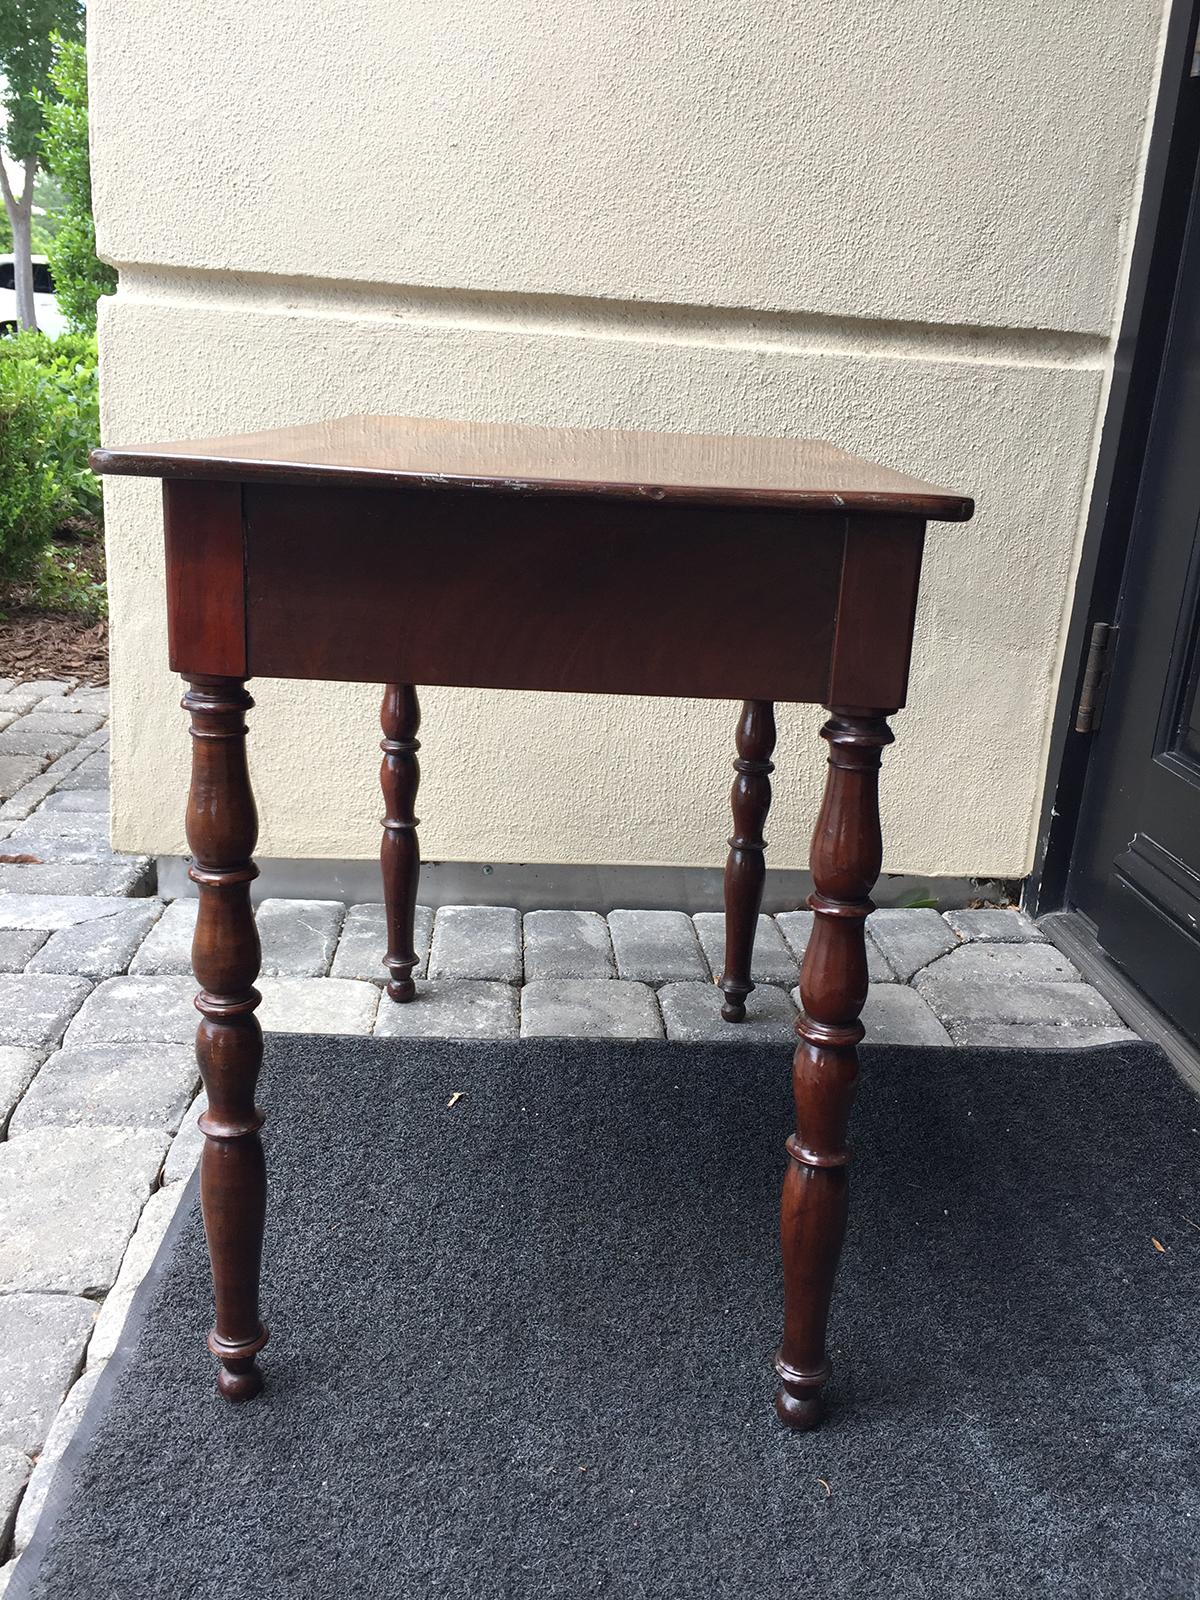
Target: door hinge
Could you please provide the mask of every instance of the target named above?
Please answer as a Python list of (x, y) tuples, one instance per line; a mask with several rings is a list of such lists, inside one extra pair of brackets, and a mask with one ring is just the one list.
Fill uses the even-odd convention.
[(1097, 621), (1092, 629), (1074, 726), (1077, 733), (1094, 733), (1100, 726), (1104, 702), (1109, 682), (1114, 648), (1118, 633), (1117, 625)]

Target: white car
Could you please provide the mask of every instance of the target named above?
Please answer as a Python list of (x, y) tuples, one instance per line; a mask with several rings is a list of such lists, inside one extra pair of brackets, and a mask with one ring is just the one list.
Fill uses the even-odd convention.
[[(35, 316), (39, 330), (54, 337), (66, 330), (67, 324), (58, 307), (48, 264), (45, 256), (33, 256), (33, 264)], [(17, 330), (17, 314), (13, 255), (0, 255), (0, 334)]]

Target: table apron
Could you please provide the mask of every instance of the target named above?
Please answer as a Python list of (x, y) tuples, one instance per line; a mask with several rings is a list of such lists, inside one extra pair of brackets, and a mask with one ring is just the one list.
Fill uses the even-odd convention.
[(511, 499), (457, 492), (174, 481), (164, 485), (172, 666), (186, 674), (793, 701), (896, 708), (904, 703), (924, 528), (916, 519), (557, 499)]

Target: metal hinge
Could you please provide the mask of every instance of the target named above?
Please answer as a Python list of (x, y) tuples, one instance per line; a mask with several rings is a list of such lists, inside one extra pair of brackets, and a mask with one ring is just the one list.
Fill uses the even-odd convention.
[(1117, 625), (1097, 621), (1092, 628), (1074, 727), (1078, 733), (1093, 733), (1099, 728), (1111, 671), (1113, 652), (1118, 633)]

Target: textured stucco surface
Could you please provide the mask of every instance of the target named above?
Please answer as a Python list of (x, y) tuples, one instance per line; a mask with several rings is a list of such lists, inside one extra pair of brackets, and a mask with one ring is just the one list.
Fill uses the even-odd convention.
[[(898, 872), (1018, 875), (1026, 871), (1079, 530), (1136, 186), (1160, 18), (1134, 5), (1007, 8), (1005, 27), (981, 4), (753, 6), (735, 22), (712, 6), (363, 5), (355, 20), (280, 3), (264, 12), (187, 0), (167, 28), (150, 0), (93, 0), (90, 16), (101, 247), (124, 266), (121, 291), (102, 316), (104, 434), (112, 443), (264, 427), (368, 410), (568, 424), (817, 435), (978, 497), (974, 523), (931, 528), (909, 709), (899, 716), (882, 792), (889, 868)], [(716, 864), (724, 857), (733, 705), (425, 690), (421, 842), (429, 859)], [(122, 849), (180, 852), (188, 748), (176, 685), (166, 671), (157, 485), (111, 479), (107, 488), (113, 616), (114, 831)], [(377, 690), (256, 682), (252, 756), (267, 856), (369, 856), (377, 849)], [(818, 709), (782, 708), (771, 861), (803, 867), (822, 775)]]
[(365, 0), (351, 8), (293, 0), (255, 7), (236, 0), (93, 0), (88, 13), (97, 72), (92, 117), (101, 164), (94, 183), (102, 249), (116, 260), (354, 280), (798, 310), (904, 320), (1107, 331), (1158, 28), (1158, 5), (1147, 0), (1008, 0), (758, 0), (740, 7), (725, 0)]

